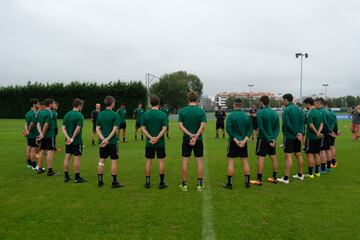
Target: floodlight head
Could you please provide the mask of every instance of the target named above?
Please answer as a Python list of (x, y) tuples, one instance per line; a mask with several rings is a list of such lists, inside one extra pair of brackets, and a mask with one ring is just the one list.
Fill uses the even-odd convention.
[(302, 53), (297, 53), (295, 55), (297, 59), (301, 54)]
[(305, 53), (305, 58), (308, 58), (309, 54), (308, 56), (308, 53)]

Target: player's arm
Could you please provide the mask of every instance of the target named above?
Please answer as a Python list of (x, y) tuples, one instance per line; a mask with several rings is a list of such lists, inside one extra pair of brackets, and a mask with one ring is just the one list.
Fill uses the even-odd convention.
[(248, 125), (247, 131), (245, 137), (242, 142), (243, 145), (245, 145), (248, 140), (251, 136), (253, 132), (253, 128), (252, 121), (250, 117), (248, 117), (247, 127)]
[(226, 131), (228, 134), (230, 138), (231, 139), (236, 142), (238, 142), (238, 141), (235, 136), (234, 132), (232, 130), (232, 126), (231, 119), (229, 118), (227, 118), (226, 123)]
[(200, 135), (204, 132), (206, 124), (206, 122), (201, 122), (200, 127), (194, 137), (197, 139), (198, 139)]
[(107, 137), (103, 140), (108, 141), (111, 139), (111, 138), (115, 136), (116, 133), (117, 135), (118, 130), (118, 126), (116, 125), (117, 126), (113, 126), (113, 128), (111, 132), (108, 137)]
[(297, 132), (296, 132), (291, 123), (289, 117), (289, 113), (288, 111), (284, 111), (284, 123), (283, 123), (288, 131), (295, 136), (297, 136), (298, 134), (302, 134)]
[(96, 126), (96, 131), (98, 135), (101, 140), (104, 140), (105, 138), (102, 133), (101, 128), (100, 126)]
[(277, 139), (280, 132), (280, 123), (278, 115), (276, 113), (276, 119), (275, 123), (274, 136), (275, 137), (274, 141), (276, 141), (276, 139)]
[(335, 119), (333, 132), (337, 135), (339, 135), (339, 133), (338, 124), (337, 119), (335, 115)]
[(186, 129), (182, 122), (179, 122), (179, 125), (178, 125), (181, 131), (190, 137), (193, 137), (194, 134), (193, 134)]
[(81, 130), (83, 123), (83, 118), (79, 118), (77, 122), (77, 125), (71, 138), (71, 139), (75, 139), (79, 134)]
[(148, 131), (147, 131), (146, 127), (142, 125), (141, 128), (141, 129), (143, 133), (147, 138), (152, 139), (153, 137), (153, 135), (152, 137)]
[(69, 136), (65, 125), (62, 125), (62, 131), (64, 135), (67, 140), (71, 139), (71, 137)]
[(41, 127), (40, 122), (37, 122), (37, 129), (40, 135), (38, 136), (43, 136), (43, 133)]

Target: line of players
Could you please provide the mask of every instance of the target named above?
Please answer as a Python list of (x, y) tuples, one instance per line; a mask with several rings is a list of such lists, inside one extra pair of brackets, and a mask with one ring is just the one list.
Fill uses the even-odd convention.
[[(242, 101), (238, 97), (234, 102), (234, 111), (226, 119), (226, 131), (229, 135), (227, 156), (228, 160), (228, 177), (224, 187), (231, 190), (233, 185), (232, 179), (234, 174), (234, 160), (240, 157), (243, 167), (245, 188), (249, 188), (251, 184), (262, 186), (264, 159), (268, 154), (272, 162), (273, 172), (272, 176), (267, 180), (272, 183), (283, 183), (288, 184), (292, 165), (292, 155), (294, 154), (297, 160), (297, 174), (292, 177), (303, 181), (305, 176), (312, 179), (328, 172), (336, 166), (334, 143), (336, 138), (340, 133), (337, 127), (336, 115), (324, 107), (325, 103), (321, 97), (315, 100), (308, 98), (303, 101), (308, 112), (307, 118), (299, 107), (292, 103), (293, 99), (292, 94), (284, 94), (283, 100), (286, 107), (283, 113), (283, 121), (282, 130), (284, 137), (283, 144), (286, 164), (284, 177), (277, 178), (278, 164), (276, 157), (276, 140), (280, 131), (278, 114), (269, 107), (269, 96), (260, 97), (261, 109), (257, 114), (258, 133), (256, 147), (256, 154), (258, 158), (257, 180), (250, 180), (250, 172), (247, 143), (253, 133), (253, 121), (242, 109)], [(188, 191), (188, 163), (193, 151), (197, 164), (197, 191), (203, 191), (203, 144), (202, 137), (207, 121), (205, 112), (197, 106), (198, 96), (195, 92), (189, 92), (188, 97), (189, 105), (180, 110), (178, 120), (180, 129), (183, 133), (182, 152), (182, 182), (179, 187), (183, 191)], [(166, 156), (164, 136), (168, 129), (168, 115), (160, 110), (160, 99), (156, 96), (150, 96), (151, 109), (145, 112), (141, 110), (141, 117), (137, 118), (136, 129), (141, 128), (142, 132), (146, 137), (145, 148), (146, 165), (145, 170), (145, 188), (151, 188), (150, 180), (152, 160), (156, 157), (159, 161), (159, 190), (168, 187), (165, 182), (164, 163)], [(111, 158), (112, 189), (125, 186), (117, 180), (118, 164), (118, 142), (119, 128), (124, 129), (124, 124), (119, 113), (114, 111), (115, 103), (115, 98), (108, 96), (104, 100), (105, 110), (99, 111), (101, 106), (97, 106), (97, 114), (95, 124), (95, 130), (100, 140), (98, 170), (98, 186), (102, 187), (104, 183), (104, 171), (105, 159)], [(24, 133), (27, 137), (30, 150), (29, 161), (35, 162), (34, 152), (36, 153), (37, 143), (40, 142), (40, 153), (37, 171), (40, 174), (44, 172), (41, 156), (47, 151), (47, 157), (48, 177), (58, 174), (52, 170), (52, 161), (54, 148), (55, 124), (52, 110), (54, 101), (50, 99), (46, 99), (41, 109), (37, 114), (38, 101), (32, 99), (32, 108), (26, 115), (26, 123)], [(66, 114), (63, 121), (62, 130), (66, 139), (66, 152), (64, 162), (64, 182), (70, 182), (69, 169), (70, 156), (74, 156), (75, 183), (87, 182), (85, 178), (80, 177), (80, 160), (83, 145), (82, 140), (83, 116), (81, 111), (84, 104), (83, 100), (77, 98), (73, 102), (73, 109)], [(308, 163), (308, 173), (303, 174), (303, 161), (301, 149), (304, 140)], [(125, 143), (125, 132), (123, 132), (123, 140)], [(138, 109), (142, 108), (141, 104)]]

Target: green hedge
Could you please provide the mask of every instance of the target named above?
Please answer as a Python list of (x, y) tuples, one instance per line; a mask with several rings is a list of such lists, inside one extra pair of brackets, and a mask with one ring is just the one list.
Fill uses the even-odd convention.
[(72, 102), (74, 98), (82, 98), (85, 102), (83, 112), (85, 118), (89, 118), (96, 103), (103, 103), (105, 96), (110, 95), (116, 98), (116, 110), (119, 106), (121, 102), (125, 102), (128, 113), (128, 117), (131, 117), (134, 108), (136, 108), (139, 101), (143, 102), (145, 107), (147, 95), (146, 87), (140, 82), (130, 82), (128, 83), (119, 81), (117, 82), (111, 82), (106, 84), (88, 83), (72, 82), (68, 84), (58, 83), (49, 84), (33, 83), (29, 82), (26, 86), (20, 86), (0, 87), (0, 118), (24, 118), (24, 116), (30, 107), (29, 99), (36, 98), (43, 100), (47, 98), (54, 98), (59, 104), (59, 118), (62, 118), (66, 112), (72, 109)]

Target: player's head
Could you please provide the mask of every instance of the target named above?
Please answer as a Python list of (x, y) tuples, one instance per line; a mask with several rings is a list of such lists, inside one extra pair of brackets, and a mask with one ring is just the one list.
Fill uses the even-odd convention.
[(32, 108), (37, 109), (39, 108), (39, 99), (35, 98), (31, 98), (29, 101)]
[(242, 100), (240, 98), (236, 98), (234, 101), (233, 105), (234, 109), (238, 109), (241, 108), (242, 104)]
[(125, 108), (125, 102), (121, 102), (121, 103), (120, 107), (123, 108)]
[(116, 101), (114, 97), (110, 96), (106, 96), (104, 100), (104, 104), (106, 108), (112, 107), (111, 108), (113, 109), (115, 105), (115, 103)]
[(293, 99), (293, 98), (292, 94), (288, 93), (286, 94), (285, 94), (282, 96), (285, 107), (286, 106), (290, 103), (292, 103)]
[(197, 92), (193, 91), (190, 91), (188, 94), (188, 102), (191, 103), (196, 103), (198, 99), (198, 95)]
[(44, 101), (40, 101), (39, 104), (39, 110), (44, 110), (46, 107)]
[(269, 97), (265, 95), (263, 95), (262, 97), (261, 95), (260, 102), (263, 106), (268, 106), (270, 101)]
[(309, 97), (307, 98), (305, 98), (303, 102), (303, 105), (304, 103), (306, 109), (308, 110), (312, 109), (315, 103), (314, 99)]
[(101, 104), (100, 103), (96, 103), (95, 108), (96, 110), (100, 110), (101, 108)]
[(221, 110), (221, 106), (219, 104), (218, 109), (219, 110)]
[(138, 102), (138, 108), (142, 108), (143, 105), (142, 102)]
[(320, 108), (323, 107), (325, 102), (323, 98), (320, 97), (320, 98), (315, 99), (315, 106), (316, 108)]
[(57, 110), (58, 108), (58, 103), (55, 101), (53, 101), (53, 104), (52, 109)]
[(160, 99), (157, 95), (154, 95), (150, 96), (150, 104), (152, 107), (156, 107), (157, 105), (157, 108), (160, 104)]
[(84, 101), (79, 98), (75, 98), (73, 101), (72, 106), (73, 104), (73, 108), (78, 109), (80, 111), (82, 110), (84, 103)]
[(44, 104), (46, 108), (53, 108), (53, 106), (54, 100), (50, 98), (48, 98), (44, 100)]

